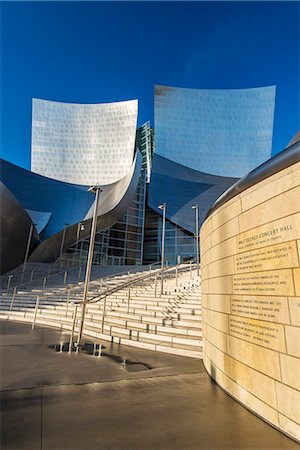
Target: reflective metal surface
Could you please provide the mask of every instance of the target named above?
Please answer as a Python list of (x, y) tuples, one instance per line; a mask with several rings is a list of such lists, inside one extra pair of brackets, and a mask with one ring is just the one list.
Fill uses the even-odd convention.
[(84, 185), (92, 185), (97, 183), (101, 185), (113, 183), (127, 175), (131, 168), (134, 154), (138, 104), (137, 100), (100, 104), (81, 104), (57, 102), (38, 99), (33, 99), (32, 128), (32, 156), (31, 167), (32, 171), (57, 180)]
[(153, 161), (151, 180), (149, 188), (148, 205), (155, 211), (162, 213), (157, 208), (158, 205), (165, 202), (167, 205), (166, 215), (169, 220), (192, 233), (195, 233), (195, 214), (191, 207), (195, 204), (199, 204), (199, 224), (202, 223), (208, 210), (218, 197), (233, 184), (238, 180), (236, 178), (222, 177), (201, 172), (188, 168), (155, 154)]
[[(141, 166), (141, 157), (138, 153), (132, 168), (129, 174), (117, 183), (104, 188), (100, 195), (97, 222), (97, 232), (107, 229), (111, 226), (123, 215), (135, 194), (138, 183)], [(63, 228), (60, 231), (42, 242), (30, 256), (29, 261), (34, 262), (50, 262), (56, 259), (59, 255), (63, 234)], [(83, 222), (84, 228), (79, 235), (81, 239), (87, 238), (90, 234), (91, 228), (91, 210), (85, 216), (84, 220), (80, 220), (70, 226), (67, 226), (64, 240), (63, 251), (67, 249), (76, 242), (77, 228), (78, 222)], [(94, 194), (87, 193), (92, 196), (92, 200), (94, 200)], [(73, 203), (73, 208), (77, 205)]]
[[(25, 254), (28, 237), (32, 221), (29, 216), (9, 190), (6, 187), (1, 181), (0, 183), (0, 223), (1, 237), (0, 266), (0, 274), (4, 273), (23, 263)], [(33, 249), (38, 242), (38, 235), (36, 230), (34, 228), (30, 248)]]
[(187, 89), (164, 86), (155, 86), (155, 124), (156, 152), (160, 155), (175, 162), (199, 171), (222, 176), (241, 177), (269, 158), (271, 154), (276, 86), (246, 89), (222, 90), (196, 89)]
[(210, 215), (217, 209), (229, 200), (245, 190), (265, 179), (282, 170), (300, 161), (300, 142), (297, 138), (295, 143), (291, 145), (281, 152), (255, 169), (237, 182), (227, 190), (216, 200), (207, 213), (206, 218)]
[[(0, 172), (2, 181), (5, 186), (4, 192), (8, 192), (5, 198), (9, 197), (9, 190), (16, 199), (15, 206), (12, 199), (5, 206), (3, 202), (2, 214), (11, 218), (12, 223), (16, 223), (16, 227), (12, 226), (10, 232), (8, 226), (1, 229), (1, 244), (5, 250), (7, 236), (21, 236), (24, 241), (19, 249), (15, 249), (17, 255), (25, 252), (26, 237), (31, 221), (25, 209), (36, 211), (48, 211), (52, 213), (50, 219), (40, 236), (42, 241), (29, 257), (30, 262), (47, 262), (55, 260), (60, 255), (64, 227), (66, 229), (62, 251), (71, 246), (76, 240), (77, 226), (78, 222), (84, 222), (85, 228), (81, 234), (81, 238), (89, 237), (90, 231), (90, 222), (94, 199), (94, 194), (87, 191), (87, 187), (78, 186), (49, 179), (16, 166), (1, 159)], [(133, 198), (138, 184), (142, 160), (141, 156), (138, 152), (127, 176), (115, 183), (103, 187), (99, 203), (97, 225), (97, 232), (106, 229), (114, 224), (123, 215)], [(17, 228), (25, 224), (20, 220), (20, 216), (27, 217), (28, 223), (23, 231)], [(13, 261), (17, 262), (11, 268), (23, 262), (18, 257)], [(10, 250), (13, 251), (13, 243)]]

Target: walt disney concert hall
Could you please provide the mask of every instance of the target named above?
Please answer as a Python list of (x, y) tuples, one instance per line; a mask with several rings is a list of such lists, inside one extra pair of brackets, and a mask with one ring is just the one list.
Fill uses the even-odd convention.
[(29, 233), (31, 237), (28, 252), (28, 262), (50, 262), (62, 257), (84, 261), (87, 256), (94, 199), (94, 194), (88, 191), (88, 187), (97, 183), (101, 186), (94, 256), (94, 262), (101, 265), (134, 265), (149, 264), (160, 260), (162, 227), (162, 210), (157, 206), (166, 203), (165, 258), (170, 264), (191, 259), (195, 256), (195, 213), (191, 206), (199, 205), (199, 227), (214, 201), (240, 178), (271, 157), (275, 93), (275, 86), (245, 89), (225, 90), (187, 89), (155, 85), (154, 106), (154, 129), (148, 122), (137, 129), (138, 101), (134, 100), (103, 104), (75, 104), (33, 99), (32, 116), (31, 172), (1, 159), (1, 272), (5, 273), (23, 263)]

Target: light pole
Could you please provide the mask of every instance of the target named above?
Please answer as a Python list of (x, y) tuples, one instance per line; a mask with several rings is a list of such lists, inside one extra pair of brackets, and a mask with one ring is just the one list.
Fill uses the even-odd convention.
[(198, 204), (194, 205), (191, 208), (195, 210), (195, 230), (196, 248), (196, 252), (197, 270), (197, 276), (199, 276), (199, 236), (199, 207)]
[(164, 267), (164, 263), (165, 243), (165, 229), (166, 209), (166, 203), (164, 203), (160, 205), (157, 207), (163, 211), (163, 217), (162, 236), (161, 255), (161, 294), (163, 294), (163, 285)]
[(90, 278), (92, 265), (95, 237), (97, 225), (97, 214), (99, 197), (101, 190), (100, 186), (98, 184), (91, 187), (87, 191), (95, 193), (94, 211), (93, 214), (92, 225), (88, 255), (86, 271), (83, 296), (81, 316), (80, 327), (77, 342), (79, 348), (83, 332), (83, 328), (86, 308), (86, 307)]
[(22, 270), (22, 273), (20, 282), (22, 285), (25, 272), (27, 262), (31, 243), (34, 226), (34, 223), (31, 223), (28, 237), (26, 249), (24, 259)]
[(79, 241), (80, 231), (83, 231), (85, 228), (83, 223), (81, 222), (79, 222), (77, 226), (76, 241), (76, 246), (74, 256), (74, 261), (73, 261), (74, 263), (78, 252), (78, 247)]

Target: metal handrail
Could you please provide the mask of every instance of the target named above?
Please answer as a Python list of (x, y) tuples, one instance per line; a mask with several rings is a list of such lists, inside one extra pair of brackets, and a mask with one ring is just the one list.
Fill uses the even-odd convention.
[(104, 292), (88, 300), (88, 303), (92, 303), (97, 302), (102, 300), (106, 297), (115, 293), (127, 287), (131, 287), (133, 285), (152, 277), (163, 272), (168, 274), (177, 270), (180, 270), (180, 273), (190, 270), (191, 270), (191, 266), (187, 267), (187, 263), (182, 263), (178, 265), (176, 265), (167, 269), (165, 268), (164, 270), (160, 268), (145, 275), (142, 275), (132, 280), (125, 282), (120, 285), (116, 286), (115, 287)]
[[(30, 286), (37, 283), (37, 282), (42, 281), (46, 278), (48, 281), (48, 279), (58, 275), (60, 275), (66, 272), (65, 267), (64, 270), (58, 271), (54, 273), (44, 276), (34, 279), (36, 280), (26, 282), (18, 284), (14, 286), (10, 286), (9, 289), (5, 288), (0, 290), (0, 293), (5, 292), (5, 291), (8, 292), (16, 287), (17, 289), (20, 288), (25, 287), (29, 285)], [(80, 266), (70, 266), (68, 272), (71, 270), (76, 269)], [(11, 274), (12, 276), (17, 275), (17, 273), (15, 274)], [(55, 264), (57, 263), (52, 263)]]
[[(101, 278), (101, 282), (106, 281), (104, 280), (112, 279), (117, 276), (121, 276), (125, 274), (128, 274), (128, 270), (127, 270), (113, 274), (110, 274)], [(79, 286), (79, 282), (76, 283), (72, 283), (65, 286), (66, 290), (70, 290), (70, 298), (74, 292), (82, 286)], [(63, 271), (52, 274), (47, 277), (42, 277), (34, 281), (40, 280), (39, 281), (46, 279), (45, 278), (48, 280), (51, 277), (65, 273), (65, 269)], [(40, 298), (48, 298), (57, 294), (57, 292), (53, 292), (52, 294), (46, 294), (48, 295), (40, 294)], [(12, 291), (13, 292), (15, 288), (17, 289), (26, 285), (24, 282), (23, 284), (14, 286), (11, 287)], [(153, 266), (160, 264), (160, 262), (156, 262), (150, 265), (149, 266), (151, 271)], [(74, 266), (69, 269), (77, 269), (81, 266), (76, 266), (75, 268)], [(10, 292), (5, 289), (1, 291), (0, 292)], [(80, 304), (80, 301), (76, 302)]]

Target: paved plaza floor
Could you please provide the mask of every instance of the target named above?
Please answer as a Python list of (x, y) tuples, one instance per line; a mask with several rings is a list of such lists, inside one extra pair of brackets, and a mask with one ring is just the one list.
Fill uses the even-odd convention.
[(270, 450), (299, 449), (299, 445), (251, 413), (231, 398), (210, 380), (201, 361), (197, 360), (103, 342), (102, 357), (92, 356), (88, 350), (78, 354), (56, 351), (53, 345), (69, 341), (69, 335), (52, 329), (37, 327), (32, 331), (30, 325), (0, 320), (1, 348), (1, 449), (28, 449), (79, 450), (84, 449), (135, 450), (162, 449), (166, 450), (213, 449), (255, 449)]

